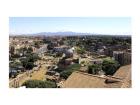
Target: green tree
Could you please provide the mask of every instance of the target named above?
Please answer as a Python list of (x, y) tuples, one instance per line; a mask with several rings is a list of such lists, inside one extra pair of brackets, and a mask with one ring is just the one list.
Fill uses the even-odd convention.
[(40, 48), (40, 42), (35, 42), (34, 45), (36, 48)]
[(109, 58), (105, 58), (103, 61), (102, 65), (102, 69), (105, 73), (107, 75), (113, 75), (119, 67), (120, 65), (118, 62), (108, 57)]
[(25, 68), (29, 70), (33, 69), (34, 65), (34, 63), (33, 62), (30, 62), (26, 63), (26, 64)]
[(10, 48), (10, 53), (13, 54), (14, 54), (15, 48), (16, 47), (12, 46)]
[(83, 48), (79, 48), (79, 46), (76, 50), (78, 54), (84, 54), (85, 53), (85, 49)]
[(98, 74), (99, 71), (102, 70), (102, 66), (98, 64), (92, 64), (94, 65), (89, 65), (88, 68), (88, 73), (90, 74), (94, 74), (94, 75)]
[(32, 47), (28, 47), (27, 52), (28, 53), (32, 53), (33, 52), (33, 48)]
[(19, 58), (21, 56), (18, 54), (14, 54), (13, 53), (12, 58)]
[(92, 65), (89, 65), (88, 68), (88, 72), (89, 74), (93, 74), (93, 69)]
[(18, 66), (22, 66), (21, 62), (17, 62), (13, 61), (15, 62), (9, 63), (9, 66), (12, 68), (17, 68)]
[(22, 84), (22, 86), (26, 86), (26, 88), (56, 88), (57, 86), (55, 82), (51, 81), (47, 81), (35, 80), (28, 80)]
[(28, 53), (27, 58), (25, 58), (21, 59), (22, 66), (26, 69), (30, 69), (29, 70), (33, 68), (34, 66), (34, 62), (38, 60), (39, 58), (40, 57), (36, 54), (29, 54)]
[(81, 66), (78, 64), (72, 64), (74, 65), (69, 65), (66, 69), (61, 72), (60, 71), (60, 76), (65, 79), (67, 79), (72, 73), (73, 72), (80, 69)]

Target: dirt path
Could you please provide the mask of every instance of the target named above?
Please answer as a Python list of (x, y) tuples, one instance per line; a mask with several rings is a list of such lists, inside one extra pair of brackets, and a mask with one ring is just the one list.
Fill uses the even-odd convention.
[(37, 80), (45, 80), (45, 74), (47, 70), (45, 65), (42, 65), (40, 69), (37, 71), (28, 71), (24, 73), (19, 75), (15, 78), (11, 80), (10, 80), (9, 85), (10, 89), (12, 87), (20, 87), (25, 81), (30, 80), (36, 79)]

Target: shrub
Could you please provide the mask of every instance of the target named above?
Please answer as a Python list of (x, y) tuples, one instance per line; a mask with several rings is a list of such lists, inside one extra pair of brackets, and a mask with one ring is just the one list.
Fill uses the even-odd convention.
[(73, 72), (80, 69), (80, 64), (72, 64), (74, 65), (69, 65), (66, 69), (61, 72), (60, 75), (62, 78), (67, 79), (72, 73)]
[(56, 88), (57, 87), (55, 82), (49, 81), (33, 80), (29, 80), (25, 82), (21, 85), (24, 86), (26, 86), (26, 88)]
[(110, 58), (106, 58), (103, 60), (102, 69), (105, 73), (107, 75), (113, 75), (117, 70), (120, 66), (120, 64), (116, 61)]
[(102, 70), (102, 66), (98, 64), (92, 64), (94, 65), (89, 65), (88, 68), (88, 73), (91, 74), (95, 74), (93, 75), (98, 74), (98, 72)]

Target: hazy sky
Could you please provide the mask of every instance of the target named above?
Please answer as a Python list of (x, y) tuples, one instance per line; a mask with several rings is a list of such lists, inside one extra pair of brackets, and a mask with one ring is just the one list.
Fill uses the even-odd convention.
[(31, 33), (48, 32), (61, 32), (65, 31), (82, 32), (94, 33), (103, 34), (131, 34), (131, 18), (127, 17), (10, 17), (9, 20), (9, 32), (13, 34), (24, 34)]

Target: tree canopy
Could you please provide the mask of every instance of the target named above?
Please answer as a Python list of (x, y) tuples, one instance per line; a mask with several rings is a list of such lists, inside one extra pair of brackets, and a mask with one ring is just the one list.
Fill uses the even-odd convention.
[(80, 64), (72, 64), (74, 65), (70, 65), (64, 70), (60, 73), (60, 76), (64, 78), (65, 79), (67, 79), (72, 73), (73, 72), (80, 69)]
[(98, 64), (92, 64), (94, 65), (89, 65), (88, 68), (88, 73), (90, 74), (94, 74), (94, 75), (98, 74), (99, 71), (102, 70), (102, 66)]
[(21, 59), (21, 62), (23, 66), (25, 69), (29, 69), (29, 70), (33, 68), (34, 66), (34, 62), (38, 60), (39, 58), (37, 54), (30, 54), (25, 58)]
[(56, 88), (57, 87), (55, 82), (49, 81), (33, 80), (29, 80), (25, 82), (21, 85), (24, 86), (26, 86), (26, 88)]
[(113, 75), (119, 67), (121, 65), (116, 61), (114, 60), (109, 57), (107, 59), (106, 57), (103, 61), (102, 65), (102, 69), (105, 73), (107, 75)]

